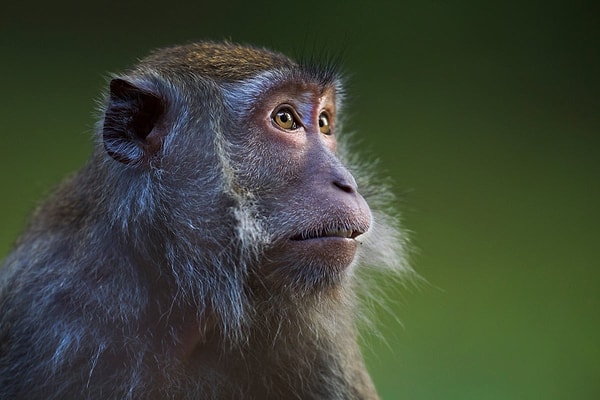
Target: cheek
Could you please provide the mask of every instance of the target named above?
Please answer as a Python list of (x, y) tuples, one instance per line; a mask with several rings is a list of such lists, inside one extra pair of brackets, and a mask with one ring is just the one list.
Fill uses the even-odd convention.
[(255, 133), (253, 132), (242, 141), (232, 146), (231, 151), (232, 166), (239, 185), (245, 189), (260, 195), (275, 191), (282, 191), (294, 183), (303, 167), (305, 155), (305, 151), (301, 146), (296, 146), (286, 138), (281, 138), (264, 131)]
[(308, 148), (306, 135), (303, 131), (291, 132), (286, 132), (266, 123), (266, 127), (258, 128), (253, 131), (253, 139), (250, 145), (259, 151), (263, 157), (265, 165), (270, 165), (276, 169), (285, 168), (300, 168), (307, 155)]

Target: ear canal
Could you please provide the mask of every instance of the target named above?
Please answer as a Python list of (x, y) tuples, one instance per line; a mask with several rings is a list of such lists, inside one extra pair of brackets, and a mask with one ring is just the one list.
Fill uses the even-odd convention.
[(124, 79), (116, 78), (111, 81), (109, 101), (105, 112), (103, 128), (103, 141), (105, 150), (114, 159), (125, 164), (136, 164), (149, 159), (161, 149), (163, 140), (166, 133), (166, 129), (157, 125), (165, 110), (165, 103), (159, 96)]

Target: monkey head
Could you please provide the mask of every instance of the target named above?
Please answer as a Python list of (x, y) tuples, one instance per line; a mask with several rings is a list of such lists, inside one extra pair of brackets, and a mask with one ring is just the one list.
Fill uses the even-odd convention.
[[(378, 225), (355, 179), (341, 160), (345, 157), (338, 142), (343, 137), (340, 115), (344, 96), (341, 77), (334, 66), (293, 61), (282, 55), (267, 50), (224, 43), (207, 42), (161, 50), (142, 61), (130, 72), (111, 80), (109, 98), (101, 131), (105, 159), (116, 176), (131, 174), (131, 179), (113, 181), (133, 195), (117, 206), (120, 221), (128, 221), (127, 229), (162, 232), (158, 253), (170, 254), (169, 265), (188, 265), (190, 270), (207, 270), (214, 266), (211, 278), (227, 273), (220, 281), (234, 281), (243, 287), (250, 277), (269, 290), (307, 294), (338, 287), (351, 275), (360, 252), (369, 253), (369, 233)], [(390, 259), (397, 259), (397, 237), (393, 228), (377, 252)], [(186, 260), (175, 259), (184, 253)]]

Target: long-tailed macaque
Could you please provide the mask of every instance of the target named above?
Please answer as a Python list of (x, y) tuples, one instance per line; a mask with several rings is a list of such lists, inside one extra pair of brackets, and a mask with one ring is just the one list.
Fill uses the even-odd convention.
[(0, 270), (0, 399), (374, 399), (378, 398), (357, 345), (356, 315), (360, 270), (373, 266), (406, 271), (402, 256), (404, 238), (389, 210), (389, 190), (351, 160), (342, 145), (340, 112), (344, 95), (340, 77), (335, 67), (295, 61), (272, 51), (228, 43), (203, 42), (158, 50), (125, 73), (111, 79), (91, 159), (82, 170), (59, 186), (37, 210)]

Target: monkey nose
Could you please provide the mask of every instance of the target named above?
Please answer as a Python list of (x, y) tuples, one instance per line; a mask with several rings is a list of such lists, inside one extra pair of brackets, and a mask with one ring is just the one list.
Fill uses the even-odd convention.
[(348, 174), (348, 176), (340, 177), (337, 178), (333, 180), (333, 185), (345, 192), (349, 194), (353, 194), (357, 192), (357, 184), (355, 180), (352, 176)]

